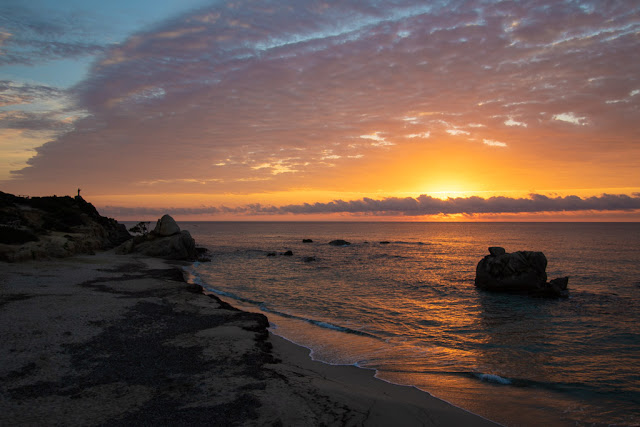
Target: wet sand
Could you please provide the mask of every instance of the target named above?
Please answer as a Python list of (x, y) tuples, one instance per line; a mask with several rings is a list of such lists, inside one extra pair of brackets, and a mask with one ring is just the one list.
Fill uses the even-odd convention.
[(316, 425), (486, 426), (495, 424), (446, 403), (414, 388), (393, 385), (374, 378), (374, 372), (350, 366), (332, 366), (310, 360), (309, 350), (268, 333), (268, 319), (260, 314), (240, 311), (213, 296), (204, 295), (199, 287), (184, 282), (180, 267), (157, 259), (130, 255), (124, 256), (108, 252), (55, 260), (0, 265), (0, 425), (281, 425), (285, 426)]

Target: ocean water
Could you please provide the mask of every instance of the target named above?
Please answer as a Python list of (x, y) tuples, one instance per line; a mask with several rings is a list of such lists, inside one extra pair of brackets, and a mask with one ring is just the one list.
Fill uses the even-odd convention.
[[(334, 364), (352, 364), (375, 371), (378, 377), (389, 382), (415, 386), (458, 406), (508, 426), (571, 425), (640, 425), (640, 223), (427, 223), (183, 222), (181, 227), (190, 231), (199, 245), (207, 247), (213, 254), (211, 263), (197, 263), (188, 269), (192, 279), (241, 309), (263, 312), (269, 318), (272, 332), (311, 349), (313, 359)], [(534, 250), (546, 253), (548, 277), (569, 276), (570, 299), (549, 299), (489, 293), (474, 287), (475, 267), (490, 246), (503, 246), (507, 251)], [(351, 246), (332, 246), (327, 243), (336, 239), (348, 240)], [(280, 255), (290, 249), (292, 256)]]

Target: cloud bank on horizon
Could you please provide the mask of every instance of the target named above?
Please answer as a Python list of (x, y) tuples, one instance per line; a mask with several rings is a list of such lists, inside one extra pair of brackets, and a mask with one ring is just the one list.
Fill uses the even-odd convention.
[(583, 198), (577, 196), (551, 197), (532, 193), (528, 198), (494, 197), (485, 198), (477, 197), (439, 199), (426, 195), (421, 195), (416, 198), (409, 197), (403, 198), (392, 197), (377, 200), (369, 198), (350, 201), (336, 200), (326, 203), (311, 203), (277, 206), (265, 206), (258, 203), (239, 207), (209, 206), (194, 208), (177, 208), (173, 207), (151, 208), (138, 208), (107, 206), (101, 209), (102, 213), (113, 216), (128, 217), (160, 216), (168, 212), (174, 215), (202, 215), (235, 214), (248, 216), (332, 214), (354, 214), (372, 216), (425, 216), (461, 214), (471, 216), (478, 214), (535, 213), (573, 212), (594, 211), (602, 212), (613, 211), (630, 211), (640, 209), (640, 194), (631, 195), (606, 195)]
[[(511, 179), (524, 189), (549, 188), (639, 188), (640, 128), (636, 125), (640, 104), (640, 61), (636, 60), (640, 29), (640, 5), (633, 1), (585, 1), (499, 2), (468, 0), (429, 2), (413, 0), (355, 1), (236, 0), (214, 2), (145, 27), (116, 44), (91, 34), (90, 26), (58, 19), (51, 23), (15, 13), (0, 23), (0, 65), (37, 64), (50, 59), (96, 56), (85, 79), (67, 90), (31, 82), (0, 81), (0, 148), (9, 160), (1, 170), (12, 171), (2, 185), (19, 193), (56, 192), (79, 185), (97, 194), (255, 193), (306, 189), (398, 191), (402, 182), (420, 176), (425, 182), (439, 175), (468, 173), (483, 189), (508, 190)], [(389, 198), (376, 203), (395, 203), (401, 199)], [(334, 207), (334, 202), (307, 206)]]

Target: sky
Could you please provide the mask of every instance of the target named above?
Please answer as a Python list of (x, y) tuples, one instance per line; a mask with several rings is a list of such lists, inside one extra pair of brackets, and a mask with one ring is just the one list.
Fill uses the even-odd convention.
[(104, 214), (120, 220), (153, 219), (168, 212), (177, 219), (236, 220), (577, 221), (640, 221), (640, 3), (636, 1), (536, 1), (298, 0), (174, 1), (4, 0), (0, 5), (0, 191), (24, 195), (76, 195), (77, 189)]

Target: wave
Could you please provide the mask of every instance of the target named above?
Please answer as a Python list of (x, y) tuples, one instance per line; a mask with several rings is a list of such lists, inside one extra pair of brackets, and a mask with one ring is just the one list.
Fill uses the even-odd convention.
[(203, 287), (206, 291), (214, 293), (218, 295), (234, 299), (241, 302), (247, 303), (253, 305), (260, 306), (264, 304), (263, 302), (254, 300), (236, 295), (236, 294), (212, 288), (208, 286), (204, 285)]
[(432, 245), (432, 243), (428, 243), (417, 241), (419, 242), (401, 241), (381, 241), (380, 244), (388, 245), (389, 244), (408, 245), (414, 245), (421, 246)]
[[(242, 297), (231, 292), (228, 292), (217, 289), (210, 286), (202, 279), (198, 272), (192, 268), (190, 269), (184, 269), (189, 275), (188, 281), (199, 286), (208, 292), (214, 293), (214, 294), (234, 299), (242, 302), (247, 303), (258, 306), (264, 304), (263, 302), (254, 300), (248, 298)], [(197, 263), (193, 263), (193, 267), (197, 267)]]
[(412, 257), (407, 256), (397, 255), (385, 253), (380, 253), (382, 254), (375, 254), (370, 257), (370, 259), (376, 260), (377, 259), (411, 259)]
[(367, 337), (378, 340), (383, 341), (380, 337), (366, 332), (339, 325), (324, 321), (304, 317), (280, 311), (267, 307), (263, 301), (258, 301), (248, 298), (240, 296), (231, 292), (223, 291), (212, 287), (204, 282), (197, 272), (192, 269), (186, 270), (190, 276), (190, 281), (200, 286), (207, 291), (212, 293), (256, 306), (262, 311), (290, 319), (299, 320), (313, 325), (319, 327), (345, 333)]
[(532, 388), (545, 389), (557, 392), (571, 393), (574, 392), (585, 392), (600, 393), (603, 391), (586, 383), (576, 382), (549, 382), (520, 378), (512, 378), (494, 374), (475, 371), (471, 372), (465, 371), (418, 370), (416, 371), (411, 370), (397, 369), (386, 367), (381, 370), (394, 373), (437, 375), (463, 377), (493, 384), (524, 388)]
[(626, 398), (637, 402), (640, 394), (632, 390), (622, 390), (617, 387), (604, 387), (582, 382), (556, 382), (540, 381), (531, 379), (503, 377), (499, 375), (477, 372), (448, 373), (450, 374), (459, 375), (494, 384), (504, 385), (522, 388), (529, 388), (544, 389), (555, 392), (575, 395), (577, 394), (583, 396), (587, 394), (594, 396), (610, 396), (619, 394), (623, 394)]
[(493, 383), (497, 384), (508, 385), (512, 384), (512, 380), (507, 378), (506, 378), (493, 374), (477, 373), (473, 374), (479, 379), (482, 381), (487, 382)]
[(260, 310), (290, 319), (299, 320), (313, 325), (319, 327), (345, 333), (367, 337), (382, 341), (381, 337), (366, 332), (338, 325), (329, 322), (321, 321), (275, 310), (267, 307), (263, 304), (260, 304)]

